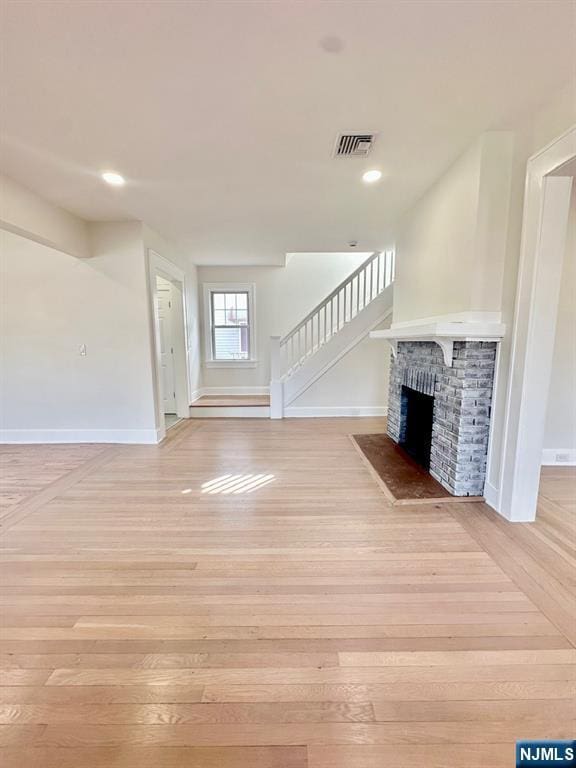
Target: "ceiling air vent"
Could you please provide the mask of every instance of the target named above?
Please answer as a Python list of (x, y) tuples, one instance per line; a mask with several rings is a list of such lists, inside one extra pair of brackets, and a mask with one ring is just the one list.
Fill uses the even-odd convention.
[(336, 157), (366, 157), (370, 152), (377, 135), (365, 133), (363, 134), (342, 134), (338, 137), (334, 153)]

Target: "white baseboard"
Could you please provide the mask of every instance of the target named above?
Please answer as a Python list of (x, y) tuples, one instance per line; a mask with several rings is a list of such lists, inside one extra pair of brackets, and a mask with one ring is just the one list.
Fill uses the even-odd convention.
[(19, 430), (5, 429), (0, 431), (0, 443), (7, 444), (36, 444), (59, 443), (111, 443), (134, 444), (157, 444), (160, 438), (159, 430), (151, 429), (50, 429)]
[(190, 404), (194, 402), (198, 399), (204, 394), (202, 388), (198, 388), (200, 389), (195, 390), (190, 393)]
[(543, 449), (542, 454), (542, 466), (572, 466), (576, 465), (576, 449), (568, 449), (556, 448), (554, 449)]
[(487, 504), (493, 509), (498, 512), (500, 507), (500, 491), (497, 487), (486, 481), (484, 489), (484, 497)]
[(381, 417), (387, 415), (387, 406), (341, 406), (321, 407), (313, 406), (309, 407), (301, 406), (288, 406), (283, 413), (286, 418), (311, 418), (334, 417)]
[(269, 395), (269, 386), (260, 386), (244, 387), (238, 386), (236, 387), (203, 387), (197, 390), (192, 393), (190, 403), (194, 402), (203, 396), (239, 396), (244, 395), (248, 396), (253, 395)]
[(243, 406), (237, 407), (231, 406), (213, 407), (204, 407), (196, 405), (190, 411), (190, 418), (195, 419), (200, 419), (223, 418), (229, 419), (238, 418), (270, 418), (270, 408), (261, 406)]

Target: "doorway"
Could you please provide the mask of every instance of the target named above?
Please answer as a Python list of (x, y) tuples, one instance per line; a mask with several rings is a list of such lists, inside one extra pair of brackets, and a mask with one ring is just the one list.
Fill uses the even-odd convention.
[(176, 384), (174, 350), (175, 341), (173, 337), (176, 324), (176, 314), (174, 305), (177, 299), (175, 295), (176, 291), (171, 282), (157, 273), (156, 278), (156, 293), (159, 329), (161, 377), (162, 383), (162, 399), (164, 419), (166, 431), (178, 421), (176, 403)]
[(554, 352), (557, 320), (570, 210), (570, 202), (576, 162), (576, 126), (529, 160), (528, 164), (519, 278), (512, 341), (511, 375), (507, 393), (503, 459), (497, 510), (510, 521), (531, 522), (536, 518)]
[(166, 432), (177, 424), (181, 419), (189, 418), (188, 354), (185, 298), (186, 292), (185, 275), (181, 269), (150, 249), (149, 253), (150, 289), (154, 323), (156, 406), (156, 426), (159, 442), (166, 436)]

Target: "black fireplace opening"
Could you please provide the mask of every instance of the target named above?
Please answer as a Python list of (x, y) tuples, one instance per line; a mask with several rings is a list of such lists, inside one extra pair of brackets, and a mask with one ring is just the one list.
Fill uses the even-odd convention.
[(434, 397), (420, 392), (406, 386), (402, 386), (401, 395), (401, 432), (399, 444), (418, 464), (428, 470), (430, 466), (430, 459), (432, 436)]

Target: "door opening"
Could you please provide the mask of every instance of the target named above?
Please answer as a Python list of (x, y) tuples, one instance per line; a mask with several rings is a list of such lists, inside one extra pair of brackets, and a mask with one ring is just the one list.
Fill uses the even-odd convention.
[[(532, 522), (536, 516), (541, 471), (544, 455), (550, 387), (554, 365), (555, 338), (567, 234), (570, 220), (570, 201), (576, 161), (576, 126), (528, 160), (522, 239), (514, 322), (511, 341), (510, 378), (507, 385), (500, 466), (494, 473), (497, 491), (492, 504), (509, 521)], [(563, 426), (570, 399), (563, 406), (555, 394), (555, 400), (550, 404)], [(569, 463), (570, 454), (563, 445), (552, 451), (556, 463)]]
[(189, 402), (188, 351), (186, 321), (185, 290), (185, 275), (181, 269), (154, 251), (149, 249), (150, 295), (154, 326), (155, 366), (155, 398), (156, 428), (159, 442), (165, 437), (167, 431), (182, 419), (189, 418)]
[(176, 328), (176, 304), (177, 298), (174, 287), (170, 281), (157, 274), (156, 279), (156, 290), (159, 332), (162, 393), (162, 399), (165, 428), (167, 429), (178, 421), (176, 401), (175, 345), (174, 332)]

